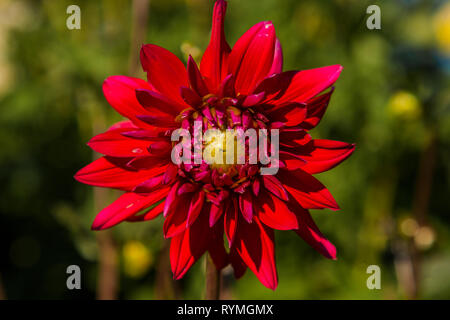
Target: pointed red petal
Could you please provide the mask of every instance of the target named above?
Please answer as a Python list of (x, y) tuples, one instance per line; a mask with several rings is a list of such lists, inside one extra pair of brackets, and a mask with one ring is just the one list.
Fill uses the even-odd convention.
[(311, 175), (300, 169), (292, 170), (294, 171), (288, 171), (281, 169), (277, 176), (291, 196), (299, 202), (302, 207), (309, 209), (318, 209), (329, 208), (333, 210), (337, 210), (340, 208), (331, 194), (326, 187)]
[(216, 91), (227, 74), (227, 62), (229, 54), (231, 50), (225, 38), (224, 27), (224, 22), (227, 4), (226, 1), (220, 0), (215, 3), (213, 14), (211, 37), (210, 43), (205, 51), (201, 61), (200, 68), (202, 74), (208, 78), (210, 89), (214, 92)]
[(129, 158), (119, 158), (103, 157), (94, 161), (76, 173), (75, 178), (78, 181), (90, 185), (102, 187), (115, 188), (127, 191), (131, 191), (136, 186), (146, 180), (156, 176), (164, 172), (167, 166), (157, 166), (150, 169), (142, 170), (135, 170), (127, 168), (126, 164)]
[(188, 78), (192, 89), (201, 97), (205, 96), (209, 93), (205, 83), (199, 70), (196, 63), (195, 62), (192, 57), (193, 56), (189, 56), (187, 66)]
[(249, 224), (241, 219), (242, 223), (239, 224), (239, 229), (236, 241), (236, 249), (242, 259), (258, 278), (263, 285), (275, 291), (278, 283), (278, 279), (275, 260), (275, 253), (274, 234), (273, 230), (263, 225), (256, 216), (254, 218), (254, 223)]
[(293, 101), (304, 103), (329, 87), (337, 80), (343, 67), (339, 65), (334, 65), (325, 67), (307, 70), (297, 71), (290, 71), (281, 73), (267, 78), (260, 83), (254, 93), (265, 92), (266, 96), (266, 101), (271, 101), (271, 103), (279, 104)]
[(311, 144), (311, 150), (305, 155), (303, 154), (301, 155), (302, 159), (306, 160), (306, 164), (302, 166), (302, 170), (311, 174), (323, 172), (332, 169), (346, 159), (352, 154), (355, 149), (355, 145), (343, 142), (330, 140), (318, 139), (314, 139)]
[(163, 95), (153, 91), (149, 90), (141, 89), (137, 89), (135, 93), (136, 97), (139, 102), (146, 110), (143, 114), (159, 115), (163, 114), (172, 116), (176, 116), (183, 110), (188, 106), (184, 104), (180, 104), (176, 102), (171, 100)]
[(287, 193), (283, 186), (279, 180), (273, 176), (269, 175), (264, 175), (263, 178), (264, 187), (274, 195), (281, 199), (282, 200), (287, 201), (289, 198)]
[(101, 230), (109, 228), (123, 221), (164, 198), (168, 191), (168, 187), (155, 192), (150, 195), (145, 195), (145, 196), (130, 192), (124, 194), (110, 205), (98, 213), (93, 223), (92, 228), (94, 230)]
[(109, 104), (121, 115), (128, 118), (140, 127), (146, 128), (150, 127), (136, 118), (136, 115), (140, 115), (148, 113), (139, 103), (136, 98), (135, 90), (140, 88), (147, 89), (151, 89), (151, 86), (145, 81), (141, 79), (123, 76), (111, 76), (106, 79), (103, 84), (103, 93)]
[(201, 191), (195, 192), (192, 196), (192, 197), (188, 211), (188, 215), (186, 225), (188, 227), (196, 220), (201, 211), (204, 204), (205, 198), (205, 193), (203, 190), (199, 190)]
[(144, 70), (147, 74), (149, 83), (159, 92), (168, 98), (183, 105), (185, 104), (179, 93), (179, 87), (188, 85), (187, 75), (185, 67), (178, 57), (169, 51), (156, 45), (150, 44), (142, 46), (140, 54), (141, 56), (141, 62)]
[(273, 62), (276, 36), (272, 22), (262, 22), (249, 29), (236, 43), (232, 50), (229, 60), (229, 72), (236, 76), (236, 81), (235, 87), (237, 92), (246, 95), (251, 94), (260, 81), (269, 75)]
[(164, 205), (164, 201), (160, 201), (162, 202), (160, 203), (148, 211), (143, 214), (132, 216), (126, 219), (129, 222), (135, 222), (148, 221), (154, 219), (160, 215), (163, 211)]
[(171, 239), (170, 250), (170, 256), (171, 266), (173, 274), (173, 278), (177, 280), (182, 278), (189, 269), (203, 254), (208, 248), (210, 240), (210, 233), (204, 231), (208, 229), (206, 215), (201, 215), (190, 228), (187, 229), (183, 232)]
[(288, 207), (286, 203), (278, 198), (267, 192), (262, 190), (261, 193), (261, 197), (257, 198), (257, 204), (258, 216), (262, 223), (274, 229), (281, 230), (289, 230), (298, 228), (298, 224), (296, 216)]
[(325, 238), (316, 225), (313, 220), (310, 214), (307, 210), (303, 208), (295, 201), (291, 201), (289, 205), (290, 209), (295, 213), (297, 218), (299, 227), (295, 232), (300, 236), (312, 247), (317, 251), (327, 258), (335, 260), (336, 258), (336, 248), (330, 241)]
[(252, 222), (253, 212), (253, 198), (252, 193), (248, 190), (246, 190), (243, 194), (239, 196), (239, 207), (242, 214), (242, 215), (247, 222), (250, 223)]
[(123, 136), (121, 133), (128, 131), (130, 129), (126, 128), (124, 129), (111, 129), (101, 134), (95, 136), (88, 142), (88, 146), (92, 148), (95, 151), (109, 156), (116, 157), (125, 157), (148, 156), (149, 154), (147, 149), (150, 144), (148, 141), (134, 139)]
[(326, 110), (330, 100), (331, 96), (334, 91), (333, 88), (329, 91), (319, 96), (315, 97), (311, 99), (306, 102), (307, 108), (307, 113), (306, 118), (301, 125), (302, 128), (309, 130), (317, 126), (321, 120)]
[(226, 211), (225, 214), (224, 220), (225, 234), (227, 238), (230, 249), (232, 247), (236, 232), (238, 217), (238, 206), (237, 201), (235, 197), (232, 198), (234, 199), (230, 201)]
[(269, 70), (269, 75), (281, 73), (283, 68), (283, 56), (282, 47), (280, 42), (278, 38), (276, 38), (274, 54), (273, 62), (270, 72)]

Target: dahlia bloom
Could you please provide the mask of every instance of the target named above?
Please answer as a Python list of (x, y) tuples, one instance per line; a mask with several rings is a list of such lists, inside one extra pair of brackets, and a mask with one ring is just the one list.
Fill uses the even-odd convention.
[[(218, 270), (230, 264), (237, 278), (242, 277), (248, 266), (266, 288), (275, 289), (278, 283), (275, 259), (274, 230), (293, 230), (318, 252), (330, 259), (336, 259), (336, 248), (321, 234), (307, 209), (340, 209), (328, 189), (311, 175), (331, 169), (351, 155), (355, 145), (331, 140), (313, 139), (308, 132), (319, 123), (326, 109), (342, 67), (337, 65), (308, 70), (282, 72), (282, 49), (271, 21), (260, 22), (248, 30), (231, 49), (226, 41), (224, 33), (225, 1), (219, 0), (214, 5), (211, 39), (198, 67), (190, 56), (186, 67), (173, 53), (153, 44), (144, 45), (141, 50), (141, 62), (148, 81), (124, 76), (113, 76), (106, 79), (103, 85), (103, 92), (108, 102), (116, 111), (129, 120), (116, 123), (105, 132), (92, 138), (88, 144), (93, 150), (105, 155), (79, 171), (75, 176), (78, 181), (95, 186), (119, 189), (126, 192), (99, 213), (93, 221), (92, 230), (101, 230), (112, 227), (124, 221), (147, 221), (164, 214), (163, 234), (170, 240), (170, 258), (174, 279), (180, 279), (205, 252), (209, 253)], [(170, 136), (178, 127), (192, 131), (194, 120), (202, 122), (204, 131), (209, 128), (228, 129), (279, 129), (279, 171), (274, 175), (261, 175), (261, 164), (210, 164), (206, 163), (174, 164), (170, 158), (174, 145)]]

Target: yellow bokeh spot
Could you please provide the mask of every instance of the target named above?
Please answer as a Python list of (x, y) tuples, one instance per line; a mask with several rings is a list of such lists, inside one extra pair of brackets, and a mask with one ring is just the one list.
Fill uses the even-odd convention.
[(153, 258), (151, 253), (144, 244), (138, 241), (129, 241), (123, 246), (123, 250), (124, 270), (125, 274), (131, 277), (136, 278), (141, 276), (146, 273), (146, 272), (153, 262)]
[(450, 3), (448, 3), (442, 7), (435, 16), (433, 20), (434, 31), (438, 47), (444, 53), (450, 55)]
[(390, 99), (388, 103), (388, 109), (391, 114), (397, 117), (407, 120), (411, 120), (418, 119), (421, 115), (421, 108), (420, 103), (417, 97), (413, 94), (409, 92), (405, 91), (399, 91), (393, 95)]

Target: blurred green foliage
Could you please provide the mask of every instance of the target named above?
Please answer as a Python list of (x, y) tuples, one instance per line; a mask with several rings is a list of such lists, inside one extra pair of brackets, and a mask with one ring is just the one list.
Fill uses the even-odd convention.
[[(340, 212), (322, 211), (312, 212), (318, 225), (338, 249), (338, 261), (327, 261), (291, 232), (277, 232), (277, 255), (279, 286), (275, 292), (265, 289), (250, 271), (237, 283), (225, 269), (223, 297), (240, 299), (359, 299), (450, 298), (450, 217), (449, 213), (450, 139), (450, 3), (446, 1), (276, 0), (229, 0), (226, 27), (227, 38), (231, 45), (249, 27), (262, 20), (273, 20), (284, 50), (285, 70), (304, 69), (340, 63), (344, 68), (327, 112), (320, 126), (312, 132), (313, 137), (355, 142), (358, 146), (353, 156), (335, 169), (319, 176), (340, 204)], [(90, 1), (0, 0), (0, 7), (0, 239), (0, 273), (7, 298), (92, 298), (96, 296), (99, 258), (96, 235), (89, 227), (96, 213), (92, 188), (75, 182), (72, 174), (92, 160), (92, 152), (85, 144), (99, 127), (103, 128), (120, 119), (101, 94), (102, 81), (109, 76), (128, 73), (132, 26), (131, 1), (115, 0)], [(155, 299), (156, 274), (163, 246), (161, 218), (151, 222), (136, 224), (124, 223), (113, 229), (111, 234), (117, 244), (119, 261), (119, 298)], [(169, 49), (185, 61), (189, 52), (198, 59), (209, 41), (212, 0), (151, 0), (146, 40)], [(204, 265), (200, 260), (178, 285), (178, 297), (194, 299), (203, 297)], [(78, 264), (83, 272), (82, 291), (66, 290), (66, 266)], [(369, 290), (366, 286), (366, 267), (373, 264), (380, 265), (382, 273), (382, 290)], [(371, 3), (381, 6), (382, 30), (368, 30), (366, 9)], [(66, 9), (72, 3), (81, 7), (81, 30), (68, 30)], [(118, 194), (111, 192), (106, 195), (111, 202)], [(417, 276), (410, 276), (411, 267), (418, 271)]]

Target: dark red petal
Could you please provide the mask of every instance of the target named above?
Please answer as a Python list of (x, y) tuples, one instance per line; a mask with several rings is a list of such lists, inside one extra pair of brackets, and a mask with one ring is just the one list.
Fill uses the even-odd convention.
[(238, 217), (238, 204), (235, 196), (230, 201), (228, 206), (226, 209), (224, 219), (225, 234), (227, 238), (229, 246), (229, 248), (231, 248), (235, 237), (237, 225)]
[(253, 215), (253, 198), (252, 193), (248, 190), (246, 190), (243, 194), (239, 196), (239, 205), (241, 213), (245, 220), (249, 223), (251, 223)]
[(156, 45), (150, 44), (142, 46), (140, 54), (141, 58), (141, 62), (144, 70), (147, 74), (149, 83), (159, 92), (171, 99), (183, 105), (184, 101), (179, 94), (179, 88), (182, 86), (188, 86), (188, 82), (186, 70), (184, 64), (180, 61), (176, 55), (165, 49)]
[(190, 197), (183, 195), (185, 196), (180, 196), (175, 199), (170, 207), (170, 210), (166, 217), (164, 221), (163, 227), (164, 237), (166, 238), (170, 238), (175, 236), (187, 229), (187, 224), (188, 212), (185, 208), (189, 208), (190, 202)]
[(217, 223), (214, 227), (210, 229), (210, 237), (209, 242), (208, 251), (217, 269), (220, 270), (224, 268), (229, 262), (228, 254), (224, 247), (223, 235), (224, 231), (222, 223)]
[(242, 259), (237, 251), (235, 247), (231, 247), (229, 255), (229, 259), (234, 271), (234, 275), (236, 279), (238, 279), (242, 277), (245, 273), (247, 269), (247, 266)]
[(109, 130), (101, 134), (95, 136), (88, 142), (88, 146), (92, 148), (93, 150), (102, 154), (114, 157), (124, 157), (149, 156), (147, 149), (150, 144), (148, 141), (132, 139), (133, 138), (128, 138), (122, 135), (122, 132), (129, 130), (128, 127), (124, 129), (117, 129)]
[(254, 93), (265, 92), (267, 101), (278, 104), (294, 101), (304, 103), (329, 87), (337, 80), (343, 67), (339, 65), (332, 65), (332, 66), (300, 71), (290, 71), (281, 73), (270, 77), (261, 82)]
[(167, 128), (165, 129), (175, 128), (179, 127), (179, 124), (174, 121), (173, 117), (158, 115), (160, 116), (150, 115), (141, 115), (137, 116), (137, 118), (146, 123), (154, 127), (161, 128)]
[(141, 89), (137, 89), (135, 93), (136, 97), (139, 102), (147, 111), (146, 111), (141, 114), (147, 114), (156, 115), (166, 114), (174, 117), (178, 115), (181, 111), (188, 107), (186, 105), (180, 104), (176, 102), (171, 100), (163, 95), (153, 91), (149, 90)]
[(256, 216), (253, 223), (250, 224), (241, 219), (238, 228), (238, 233), (235, 245), (237, 251), (242, 259), (258, 278), (263, 285), (275, 291), (278, 283), (278, 279), (275, 260), (275, 253), (274, 234), (273, 230), (263, 225)]
[(271, 175), (264, 175), (263, 178), (264, 187), (274, 195), (281, 199), (282, 200), (287, 201), (289, 198), (287, 193), (280, 181), (278, 179)]
[(307, 106), (307, 115), (305, 121), (300, 125), (307, 130), (309, 130), (317, 126), (321, 120), (326, 110), (330, 100), (332, 94), (334, 90), (333, 88), (329, 91), (319, 96), (315, 97), (311, 99), (306, 102)]
[(299, 202), (301, 206), (307, 209), (318, 209), (329, 208), (333, 210), (338, 210), (339, 207), (331, 194), (326, 187), (311, 175), (300, 169), (297, 169), (292, 171), (288, 171), (281, 169), (277, 176), (291, 196)]
[(180, 90), (180, 94), (185, 102), (189, 105), (195, 108), (201, 105), (202, 101), (201, 97), (195, 92), (191, 89), (186, 87), (181, 87)]
[(170, 165), (169, 163), (167, 170), (164, 175), (163, 182), (163, 184), (170, 184), (173, 182), (177, 175), (178, 171), (178, 167), (172, 163)]
[(249, 29), (236, 43), (232, 50), (229, 60), (229, 72), (236, 76), (236, 81), (235, 87), (237, 92), (246, 95), (251, 94), (260, 81), (269, 75), (273, 62), (276, 36), (275, 35), (275, 30), (271, 22), (262, 22)]
[(332, 169), (346, 159), (352, 154), (355, 149), (355, 145), (343, 142), (330, 140), (314, 139), (311, 144), (313, 149), (305, 155), (301, 155), (302, 159), (306, 160), (306, 164), (302, 166), (302, 170), (311, 174), (323, 172)]
[(148, 112), (139, 103), (136, 98), (135, 90), (140, 88), (147, 89), (151, 89), (151, 87), (145, 80), (123, 76), (111, 76), (106, 79), (103, 84), (103, 93), (109, 104), (121, 115), (128, 118), (140, 127), (146, 128), (150, 127), (136, 118), (136, 115), (146, 114)]
[(173, 211), (173, 208), (172, 208), (175, 204), (177, 197), (177, 192), (180, 186), (180, 181), (177, 181), (171, 188), (166, 199), (164, 209), (164, 216), (166, 217), (169, 213), (169, 212)]
[(189, 56), (187, 66), (188, 78), (192, 89), (201, 97), (205, 96), (209, 93), (205, 83), (195, 61), (193, 60), (192, 56)]
[(296, 216), (288, 207), (286, 203), (273, 195), (267, 192), (262, 190), (261, 195), (256, 201), (257, 205), (258, 216), (262, 223), (274, 229), (281, 230), (289, 230), (298, 228), (298, 224)]
[(316, 225), (313, 220), (310, 214), (307, 210), (303, 208), (295, 201), (290, 201), (289, 207), (296, 215), (298, 222), (299, 227), (295, 232), (300, 236), (312, 247), (317, 251), (327, 258), (335, 260), (336, 258), (336, 248), (330, 241), (325, 238)]
[(305, 120), (307, 113), (307, 109), (304, 103), (290, 102), (292, 103), (287, 103), (279, 106), (271, 110), (268, 114), (268, 116), (272, 122), (282, 122), (286, 126), (296, 126), (300, 124)]
[(120, 190), (131, 191), (136, 186), (146, 180), (156, 176), (164, 172), (167, 166), (157, 166), (150, 169), (140, 170), (126, 169), (126, 163), (129, 159), (125, 158), (121, 159), (108, 157), (103, 157), (94, 161), (77, 172), (75, 176), (76, 181), (95, 186), (122, 189)]
[(155, 192), (150, 195), (141, 195), (129, 192), (122, 195), (110, 205), (98, 213), (93, 223), (92, 228), (94, 230), (101, 230), (109, 228), (123, 221), (164, 198), (168, 191), (168, 187)]
[(225, 38), (224, 27), (224, 22), (227, 4), (226, 1), (220, 0), (215, 2), (213, 13), (211, 39), (209, 44), (202, 58), (200, 66), (201, 73), (208, 78), (210, 87), (213, 92), (215, 92), (227, 74), (227, 62), (229, 54), (231, 50)]
[(205, 193), (203, 190), (199, 190), (201, 191), (195, 192), (192, 196), (192, 197), (188, 211), (186, 226), (187, 227), (191, 226), (194, 221), (196, 220), (202, 209), (205, 199)]
[(170, 250), (170, 256), (171, 266), (173, 274), (173, 278), (177, 280), (182, 278), (189, 269), (203, 254), (207, 249), (210, 244), (210, 233), (204, 231), (209, 229), (207, 223), (206, 214), (202, 214), (194, 223), (192, 226), (171, 239)]
[(224, 211), (224, 206), (222, 205), (217, 205), (213, 203), (211, 205), (211, 209), (209, 217), (209, 226), (211, 227), (215, 225), (222, 215)]

